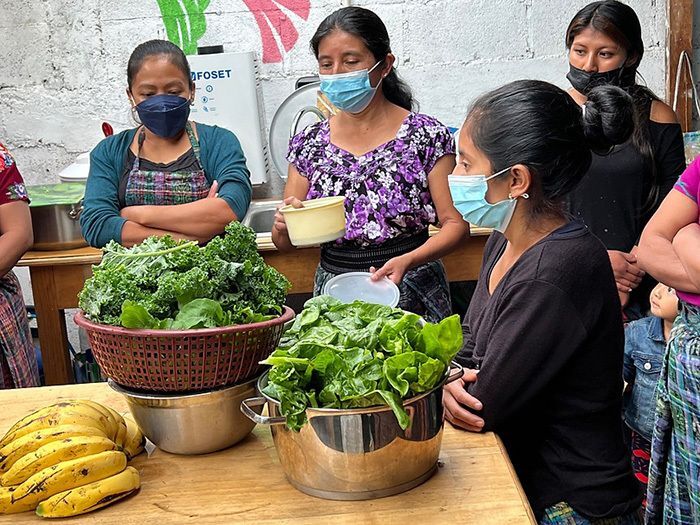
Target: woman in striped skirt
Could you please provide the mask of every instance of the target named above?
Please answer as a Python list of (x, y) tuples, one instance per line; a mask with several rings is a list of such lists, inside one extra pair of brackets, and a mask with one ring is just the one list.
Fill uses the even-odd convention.
[(681, 307), (681, 312), (672, 329), (657, 390), (657, 403), (648, 486), (646, 524), (666, 523), (696, 525), (700, 524), (700, 216), (698, 204), (700, 200), (700, 158), (688, 167), (644, 230), (639, 247), (638, 260), (643, 269), (655, 278), (676, 288)]
[(39, 386), (39, 373), (28, 323), (27, 314), (19, 282), (12, 269), (16, 263), (31, 245), (33, 241), (31, 221), (26, 190), (13, 158), (4, 146), (0, 143), (0, 388), (13, 388)]

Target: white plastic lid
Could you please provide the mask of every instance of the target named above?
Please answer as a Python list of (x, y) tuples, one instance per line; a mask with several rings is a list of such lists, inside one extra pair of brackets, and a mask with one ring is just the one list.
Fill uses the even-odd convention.
[(75, 160), (74, 163), (79, 164), (88, 164), (89, 166), (90, 156), (90, 152), (85, 152), (78, 155)]
[(63, 182), (71, 182), (86, 181), (88, 177), (90, 167), (89, 162), (89, 152), (79, 154), (72, 164), (63, 169), (59, 174), (59, 179)]
[(350, 272), (348, 273), (340, 274), (330, 279), (324, 287), (323, 293), (331, 296), (345, 303), (349, 303), (358, 300), (364, 301), (370, 303), (381, 304), (396, 307), (399, 302), (400, 294), (399, 287), (386, 277), (376, 282), (371, 280), (369, 272)]

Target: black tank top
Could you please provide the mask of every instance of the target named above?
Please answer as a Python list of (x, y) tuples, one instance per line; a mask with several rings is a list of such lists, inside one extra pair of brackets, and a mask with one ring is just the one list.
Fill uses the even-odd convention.
[[(646, 224), (686, 167), (682, 131), (679, 124), (659, 123), (647, 120), (651, 147), (654, 153), (654, 162), (657, 172), (658, 197), (652, 206), (649, 202), (649, 196), (654, 186), (652, 168), (631, 141), (615, 147), (609, 155), (593, 155), (592, 164), (581, 182), (569, 196), (569, 210), (573, 217), (583, 222), (602, 242), (608, 250), (630, 252), (637, 243)], [(630, 320), (646, 315), (649, 308), (649, 295), (656, 282), (648, 275), (632, 293), (625, 312)], [(648, 115), (651, 111), (650, 101)]]
[(685, 168), (685, 161), (681, 128), (679, 124), (663, 124), (647, 120), (659, 187), (659, 197), (653, 207), (649, 208), (648, 199), (653, 186), (652, 169), (631, 141), (615, 147), (611, 153), (605, 156), (594, 154), (591, 166), (581, 182), (570, 195), (569, 204), (572, 215), (583, 222), (601, 240), (608, 250), (630, 251), (637, 243), (645, 225)]

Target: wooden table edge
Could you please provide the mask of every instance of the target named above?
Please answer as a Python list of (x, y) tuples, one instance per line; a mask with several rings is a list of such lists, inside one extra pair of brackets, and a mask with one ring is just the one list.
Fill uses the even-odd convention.
[[(17, 263), (17, 267), (57, 266), (68, 265), (88, 265), (99, 264), (102, 258), (102, 250), (90, 247), (84, 247), (75, 249), (58, 251), (44, 251), (32, 250), (27, 252)], [(259, 235), (257, 240), (258, 250), (263, 252), (278, 251), (273, 243), (270, 235)], [(475, 237), (488, 236), (493, 230), (486, 228), (471, 227), (470, 237)], [(437, 234), (439, 230), (431, 227), (430, 232), (431, 236)], [(309, 248), (302, 248), (298, 250), (311, 249), (318, 249), (318, 247), (313, 247)]]

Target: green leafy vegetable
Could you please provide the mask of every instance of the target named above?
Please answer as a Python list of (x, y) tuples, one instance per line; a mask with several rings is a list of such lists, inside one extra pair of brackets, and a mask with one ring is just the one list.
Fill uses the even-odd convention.
[(122, 306), (122, 313), (120, 317), (122, 326), (129, 328), (141, 328), (156, 329), (165, 328), (168, 320), (160, 321), (151, 315), (145, 307), (140, 304), (130, 300), (125, 300)]
[(90, 319), (96, 322), (130, 328), (165, 329), (183, 329), (213, 327), (264, 321), (275, 317), (281, 313), (290, 284), (284, 276), (266, 264), (257, 251), (256, 237), (253, 231), (237, 222), (233, 222), (226, 227), (225, 235), (214, 239), (201, 248), (194, 242), (174, 240), (170, 237), (151, 237), (128, 249), (112, 241), (105, 247), (102, 262), (93, 268), (93, 277), (87, 280), (79, 296), (79, 305)]
[(271, 366), (264, 393), (280, 402), (280, 409), (290, 429), (299, 430), (306, 421), (305, 411), (308, 407), (339, 408), (352, 408), (387, 405), (392, 409), (402, 429), (406, 429), (411, 423), (401, 401), (430, 390), (440, 383), (451, 361), (462, 346), (462, 332), (459, 316), (454, 315), (437, 324), (423, 323), (419, 316), (386, 306), (358, 302), (343, 304), (330, 296), (318, 296), (306, 302), (304, 309), (282, 338), (278, 347), (263, 363)]

